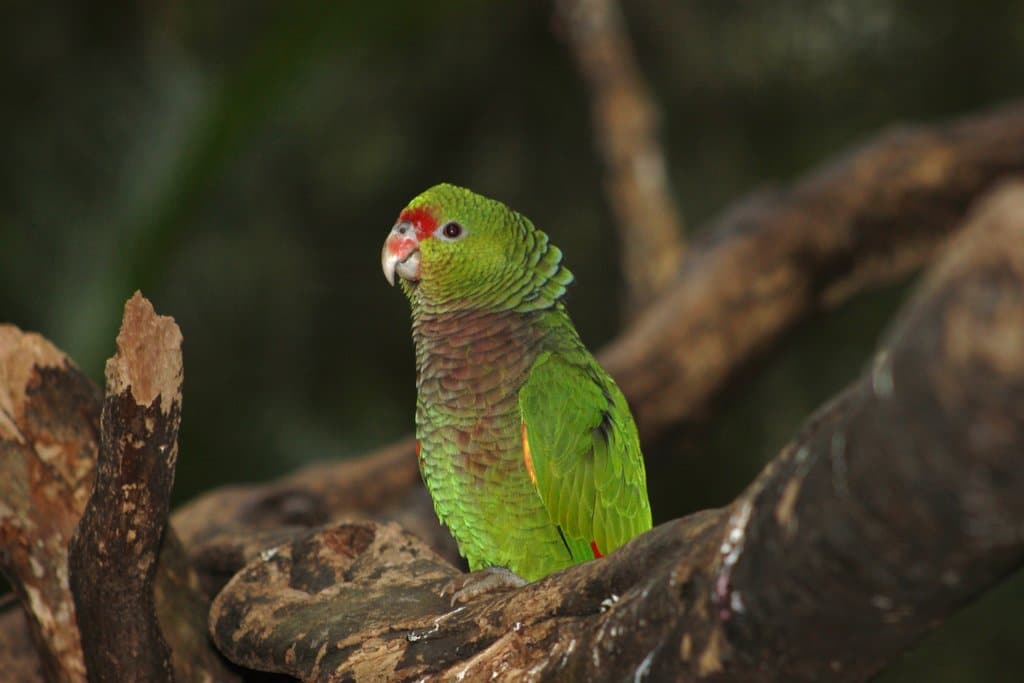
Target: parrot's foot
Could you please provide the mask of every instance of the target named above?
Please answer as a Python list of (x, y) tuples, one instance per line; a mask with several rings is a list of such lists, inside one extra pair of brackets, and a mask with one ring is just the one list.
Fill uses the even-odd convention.
[(513, 589), (526, 585), (527, 581), (507, 568), (491, 566), (481, 570), (461, 575), (450, 582), (441, 590), (441, 597), (451, 596), (451, 605), (468, 602), (485, 594)]

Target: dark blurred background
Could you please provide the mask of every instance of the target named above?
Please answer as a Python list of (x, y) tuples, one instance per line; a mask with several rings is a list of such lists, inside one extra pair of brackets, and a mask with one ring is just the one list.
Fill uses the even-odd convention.
[[(98, 381), (114, 341), (123, 303), (139, 287), (185, 334), (186, 389), (176, 492), (178, 503), (219, 484), (270, 479), (313, 459), (345, 458), (412, 430), (414, 371), (406, 301), (381, 276), (378, 251), (398, 211), (415, 193), (445, 179), (506, 201), (551, 234), (578, 278), (569, 305), (584, 339), (595, 349), (614, 335), (622, 319), (616, 238), (590, 126), (586, 93), (545, 2), (235, 2), (76, 2), (8, 3), (0, 30), (0, 317), (48, 336)], [(946, 119), (1016, 97), (1024, 84), (1024, 2), (956, 0), (632, 1), (624, 9), (638, 58), (662, 109), (671, 180), (689, 225), (696, 228), (739, 195), (767, 183), (784, 183), (892, 123)], [(902, 283), (810, 321), (730, 387), (706, 425), (648, 446), (656, 522), (729, 501), (777, 450), (811, 410), (855, 375), (912, 283)], [(1019, 681), (1024, 669), (1024, 577), (1015, 578), (964, 612), (881, 678), (886, 681)]]

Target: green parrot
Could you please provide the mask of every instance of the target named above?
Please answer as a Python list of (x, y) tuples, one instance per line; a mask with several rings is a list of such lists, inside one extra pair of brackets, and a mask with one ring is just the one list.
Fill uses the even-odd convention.
[(397, 275), (411, 305), (417, 372), (416, 434), (419, 466), (440, 520), (449, 528), (471, 569), (511, 573), (531, 582), (568, 566), (601, 557), (653, 526), (636, 426), (622, 392), (584, 346), (567, 313), (563, 297), (574, 275), (562, 264), (562, 252), (526, 218), (500, 203), (456, 186), (441, 183), (416, 197), (400, 214), (382, 249), (382, 268), (392, 286)]

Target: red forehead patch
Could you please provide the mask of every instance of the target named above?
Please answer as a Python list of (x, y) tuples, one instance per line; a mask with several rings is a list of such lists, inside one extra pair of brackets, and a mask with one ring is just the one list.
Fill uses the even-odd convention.
[(431, 213), (426, 207), (421, 206), (415, 208), (403, 210), (400, 214), (399, 221), (404, 221), (409, 223), (414, 227), (417, 238), (421, 241), (430, 237), (437, 227), (437, 221)]

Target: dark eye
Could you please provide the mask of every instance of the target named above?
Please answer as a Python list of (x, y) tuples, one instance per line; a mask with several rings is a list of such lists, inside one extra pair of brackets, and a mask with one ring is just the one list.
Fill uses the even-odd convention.
[(458, 239), (463, 233), (463, 228), (458, 222), (449, 222), (443, 226), (442, 231), (444, 236), (449, 239)]

